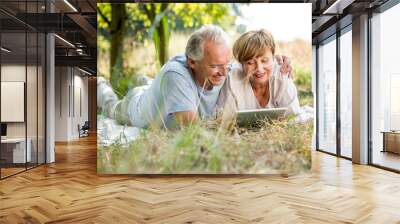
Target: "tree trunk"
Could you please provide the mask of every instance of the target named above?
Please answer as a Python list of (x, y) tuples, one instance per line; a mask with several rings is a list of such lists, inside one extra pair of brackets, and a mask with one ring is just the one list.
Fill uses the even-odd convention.
[[(169, 40), (170, 32), (168, 22), (168, 18), (166, 13), (169, 3), (162, 3), (160, 9), (161, 10), (157, 10), (156, 4), (153, 3), (149, 5), (150, 9), (145, 6), (142, 8), (145, 12), (148, 18), (151, 22), (154, 29), (152, 35), (153, 41), (156, 51), (158, 60), (161, 67), (168, 59), (168, 52)], [(156, 18), (162, 15), (161, 20)]]
[[(168, 58), (168, 54), (169, 40), (170, 32), (168, 22), (168, 16), (164, 15), (157, 27), (155, 31), (159, 34), (155, 36), (159, 38), (158, 44), (160, 45), (155, 47), (158, 48), (158, 59), (160, 63), (160, 66), (164, 65), (167, 62)], [(162, 3), (161, 8), (161, 12), (162, 12), (167, 9), (168, 5), (168, 3)]]
[(124, 34), (126, 30), (126, 8), (125, 4), (111, 4), (112, 9), (111, 24), (110, 31), (111, 29), (111, 44), (110, 67), (110, 79), (112, 87), (116, 90), (119, 85), (120, 79), (123, 78), (123, 52)]

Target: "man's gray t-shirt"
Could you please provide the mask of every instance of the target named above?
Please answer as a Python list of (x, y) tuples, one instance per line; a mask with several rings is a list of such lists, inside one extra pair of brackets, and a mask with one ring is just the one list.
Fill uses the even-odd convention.
[(161, 126), (169, 127), (174, 124), (174, 119), (172, 114), (176, 112), (189, 111), (197, 111), (201, 119), (210, 119), (215, 118), (215, 110), (216, 104), (222, 84), (218, 86), (214, 86), (212, 90), (208, 91), (197, 85), (193, 78), (191, 71), (186, 61), (186, 56), (180, 55), (169, 60), (162, 68), (149, 87), (138, 95), (133, 97), (129, 105), (129, 114), (132, 124), (137, 127), (147, 127), (153, 124)]

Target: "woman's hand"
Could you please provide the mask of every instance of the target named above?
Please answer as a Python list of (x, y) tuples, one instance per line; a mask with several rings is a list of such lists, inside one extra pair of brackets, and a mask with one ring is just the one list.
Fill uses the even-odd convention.
[(294, 78), (294, 72), (291, 63), (290, 58), (286, 56), (282, 55), (275, 55), (275, 58), (277, 62), (281, 67), (280, 70), (281, 74), (288, 74), (288, 77), (292, 79)]

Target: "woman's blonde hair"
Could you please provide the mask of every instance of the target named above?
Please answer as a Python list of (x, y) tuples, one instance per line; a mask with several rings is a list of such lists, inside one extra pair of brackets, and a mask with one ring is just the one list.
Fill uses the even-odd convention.
[(260, 56), (264, 54), (267, 49), (271, 50), (272, 54), (275, 55), (275, 42), (271, 33), (264, 29), (260, 29), (262, 30), (249, 31), (241, 35), (238, 40), (234, 43), (233, 50), (233, 54), (235, 58), (238, 62), (243, 63), (252, 58)]

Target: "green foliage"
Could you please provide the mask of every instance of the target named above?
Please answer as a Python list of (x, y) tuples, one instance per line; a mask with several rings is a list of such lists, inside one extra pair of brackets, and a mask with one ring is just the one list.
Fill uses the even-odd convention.
[[(130, 41), (138, 42), (142, 43), (149, 39), (153, 41), (157, 54), (157, 58), (160, 66), (164, 64), (168, 58), (169, 37), (172, 30), (177, 31), (192, 31), (205, 24), (216, 24), (226, 29), (234, 25), (235, 17), (231, 12), (232, 4), (222, 4), (200, 3), (196, 4), (184, 3), (133, 3), (131, 4), (124, 4), (126, 11), (125, 21), (127, 25), (124, 33), (124, 37), (129, 37)], [(98, 25), (99, 35), (105, 38), (99, 38), (99, 46), (107, 46), (102, 41), (110, 41), (113, 34), (110, 24), (112, 20), (112, 8), (110, 3), (100, 3), (98, 6)], [(124, 46), (124, 38), (120, 38), (121, 40), (120, 46)], [(110, 57), (111, 64), (113, 64), (114, 57)]]
[(146, 14), (148, 18), (151, 22), (151, 26), (149, 30), (150, 36), (152, 37), (160, 65), (163, 65), (168, 59), (168, 49), (170, 33), (170, 30), (168, 22), (168, 17), (167, 17), (169, 10), (169, 4), (167, 3), (156, 4), (152, 3), (153, 4), (143, 4), (139, 6)]
[(105, 40), (105, 37), (103, 35), (99, 35), (97, 38), (97, 48), (100, 54), (104, 54), (107, 53), (110, 47), (110, 42)]
[[(198, 28), (205, 24), (215, 24), (221, 26), (222, 28), (227, 29), (234, 25), (235, 15), (231, 12), (232, 4), (226, 4), (200, 3), (197, 4), (189, 3), (168, 3), (169, 12), (166, 16), (172, 29), (176, 31), (190, 31)], [(143, 41), (144, 39), (149, 38), (149, 30), (152, 25), (152, 21), (146, 13), (144, 7), (149, 10), (151, 8), (149, 3), (145, 4), (131, 3), (133, 4), (126, 4), (128, 25), (126, 36), (130, 37), (134, 35), (136, 41)], [(99, 3), (97, 7), (100, 12), (107, 18), (111, 18), (111, 3)], [(107, 23), (102, 16), (98, 16), (98, 28), (101, 30), (107, 30), (108, 28)], [(161, 8), (161, 4), (156, 4), (155, 11), (158, 14), (162, 12)], [(101, 31), (100, 35), (105, 35), (107, 34)]]
[(223, 29), (227, 29), (231, 27), (234, 23), (235, 19), (235, 15), (231, 14), (231, 9), (232, 5), (230, 4), (200, 3), (196, 4), (190, 3), (183, 3), (181, 4), (174, 4), (172, 7), (171, 23), (174, 30), (178, 31), (182, 31), (193, 30), (199, 28), (205, 24), (213, 24), (221, 26)]
[[(123, 66), (123, 56), (124, 37), (126, 29), (126, 19), (127, 21), (126, 4), (113, 4), (109, 5), (103, 4), (99, 4), (99, 6), (97, 9), (99, 15), (98, 20), (100, 32), (100, 36), (102, 34), (111, 42), (109, 50), (110, 50), (110, 63), (109, 70), (110, 76), (110, 81), (113, 87), (116, 88), (124, 77), (122, 78), (120, 70)], [(99, 46), (104, 45), (100, 42), (105, 38), (99, 38), (98, 42), (100, 41)], [(106, 28), (108, 32), (104, 32)]]
[[(124, 4), (127, 12), (125, 19), (127, 23), (127, 28), (124, 34), (126, 36), (130, 36), (135, 35), (135, 39), (142, 40), (144, 39), (143, 32), (145, 28), (149, 28), (151, 24), (149, 20), (148, 21), (146, 15), (139, 9), (138, 4)], [(97, 6), (98, 18), (97, 16), (98, 32), (98, 36), (104, 36), (106, 40), (110, 40), (111, 30), (110, 23), (112, 16), (112, 3), (98, 3)]]
[(260, 174), (271, 173), (295, 173), (308, 170), (311, 166), (311, 156), (310, 151), (313, 121), (302, 123), (294, 123), (290, 120), (272, 123), (265, 123), (261, 129), (253, 130), (237, 130), (234, 134), (217, 130), (211, 130), (199, 125), (188, 126), (178, 131), (152, 130), (145, 131), (134, 141), (128, 144), (121, 144), (117, 143), (107, 147), (99, 145), (98, 150), (98, 172), (105, 173), (171, 174), (210, 173), (256, 173)]
[(295, 67), (294, 72), (295, 70), (295, 79), (294, 81), (297, 87), (304, 91), (311, 91), (312, 83), (312, 79), (311, 72), (310, 70), (299, 67)]
[[(98, 2), (97, 7), (98, 14), (102, 13), (106, 18), (110, 20), (111, 16), (111, 4), (107, 3), (99, 3)], [(106, 20), (102, 16), (98, 16), (97, 19), (98, 30), (99, 29), (109, 29), (109, 25)], [(101, 33), (102, 36), (106, 35), (106, 33)]]
[(130, 89), (137, 86), (136, 81), (136, 74), (137, 69), (133, 67), (128, 68), (124, 69), (120, 69), (116, 67), (114, 71), (114, 77), (119, 77), (117, 85), (113, 86), (113, 89), (120, 99), (122, 99)]
[(301, 67), (297, 66), (297, 68), (295, 65), (295, 73), (294, 82), (298, 90), (300, 102), (300, 105), (307, 105), (312, 106), (313, 104), (312, 83), (312, 77), (311, 72), (309, 69), (305, 69)]

